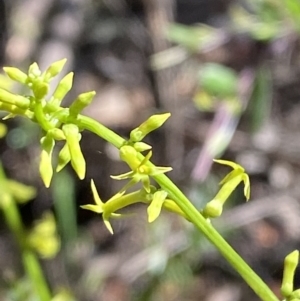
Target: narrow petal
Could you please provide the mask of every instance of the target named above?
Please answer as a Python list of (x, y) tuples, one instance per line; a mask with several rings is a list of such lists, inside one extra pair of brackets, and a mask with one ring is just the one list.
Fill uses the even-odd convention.
[(236, 163), (231, 161), (218, 159), (214, 159), (213, 161), (223, 165), (226, 165), (232, 167), (234, 169), (242, 169), (240, 170), (244, 171), (244, 168), (240, 165)]
[(171, 167), (159, 167), (157, 166), (152, 170), (150, 175), (153, 176), (165, 173), (173, 170), (173, 168)]
[(118, 175), (115, 176), (111, 175), (110, 177), (113, 179), (118, 180), (122, 180), (127, 179), (133, 176), (134, 172), (132, 171)]
[(91, 180), (91, 188), (93, 195), (94, 200), (97, 205), (101, 207), (102, 210), (103, 202), (101, 200), (101, 198), (100, 198), (96, 188), (95, 184), (93, 180)]
[(235, 177), (243, 173), (244, 172), (239, 169), (234, 169), (236, 170), (233, 170), (229, 173), (220, 181), (219, 185), (222, 185), (231, 180)]
[(154, 193), (153, 198), (153, 199), (147, 210), (148, 216), (148, 222), (150, 223), (157, 219), (160, 214), (163, 204), (167, 196), (168, 195), (166, 191), (158, 191)]
[(249, 176), (245, 173), (242, 175), (242, 179), (244, 183), (244, 195), (245, 195), (247, 202), (250, 198), (250, 183)]
[(115, 234), (113, 232), (113, 229), (108, 219), (108, 215), (107, 217), (106, 214), (103, 214), (103, 220), (106, 227), (111, 234)]
[(142, 161), (141, 160), (140, 166), (144, 165), (145, 164), (149, 161), (152, 156), (152, 151), (149, 151)]
[(82, 209), (86, 209), (97, 213), (102, 213), (103, 211), (103, 209), (98, 205), (86, 204), (88, 205), (84, 205), (80, 206)]
[(141, 179), (143, 186), (146, 192), (149, 193), (151, 192), (150, 183), (150, 181), (149, 176), (145, 175), (146, 176), (142, 176)]

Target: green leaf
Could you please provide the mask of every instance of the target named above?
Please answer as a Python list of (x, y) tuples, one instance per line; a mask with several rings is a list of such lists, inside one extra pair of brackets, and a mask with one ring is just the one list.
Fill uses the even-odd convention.
[(212, 63), (204, 64), (199, 73), (199, 79), (200, 85), (204, 92), (217, 97), (224, 98), (235, 96), (237, 92), (238, 76), (234, 70), (219, 64)]
[(287, 10), (290, 16), (290, 18), (294, 21), (296, 29), (299, 31), (300, 31), (300, 2), (297, 0), (284, 0), (283, 2), (286, 10)]
[(268, 118), (270, 114), (272, 101), (272, 84), (270, 71), (267, 66), (261, 66), (257, 71), (254, 86), (253, 92), (250, 99), (247, 109), (246, 114), (250, 121), (250, 130), (254, 133), (258, 131), (262, 127), (264, 123)]
[(183, 25), (178, 23), (174, 23), (169, 26), (167, 33), (167, 38), (173, 42), (180, 44), (186, 47), (191, 51), (195, 52), (199, 52), (201, 50), (201, 46), (205, 44), (215, 38), (215, 34), (216, 32), (215, 28), (210, 27), (206, 25), (201, 24), (197, 26), (191, 26)]

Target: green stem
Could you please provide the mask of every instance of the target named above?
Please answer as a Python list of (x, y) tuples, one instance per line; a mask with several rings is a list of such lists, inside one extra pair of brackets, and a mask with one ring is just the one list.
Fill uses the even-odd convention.
[(13, 233), (22, 253), (22, 259), (23, 265), (27, 275), (31, 280), (32, 285), (37, 295), (41, 301), (51, 301), (51, 296), (49, 289), (39, 262), (35, 254), (31, 250), (27, 244), (26, 239), (26, 235), (19, 211), (16, 203), (9, 192), (10, 191), (5, 191), (5, 184), (6, 180), (4, 172), (0, 162), (0, 181), (2, 193), (1, 201), (1, 208), (3, 212), (6, 222), (12, 233)]
[(124, 145), (126, 141), (125, 139), (121, 137), (111, 130), (101, 124), (95, 120), (86, 116), (80, 115), (78, 117), (78, 126), (79, 126), (89, 131), (94, 133), (100, 137), (116, 147), (119, 148)]
[(280, 301), (263, 281), (241, 257), (224, 239), (212, 225), (210, 222), (205, 219), (202, 215), (192, 204), (174, 183), (164, 175), (160, 175), (153, 177), (158, 184), (169, 193), (169, 194), (190, 220), (220, 252), (224, 257), (241, 276), (261, 299), (265, 301)]
[[(163, 174), (152, 177), (167, 192), (189, 219), (220, 252), (224, 257), (241, 276), (259, 297), (264, 301), (280, 301), (263, 281), (240, 256), (224, 239), (217, 231), (201, 214), (192, 204), (175, 184), (166, 176)], [(80, 126), (94, 133), (115, 146), (115, 147), (119, 148), (124, 144), (125, 140), (115, 133), (91, 118), (81, 115), (80, 115), (78, 119)]]

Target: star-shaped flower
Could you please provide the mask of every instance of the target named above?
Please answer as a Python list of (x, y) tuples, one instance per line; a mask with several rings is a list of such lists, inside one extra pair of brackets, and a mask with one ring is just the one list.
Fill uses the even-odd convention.
[[(105, 209), (105, 203), (102, 202), (101, 198), (100, 198), (93, 180), (91, 180), (91, 188), (93, 195), (94, 200), (96, 204), (95, 205), (89, 204), (80, 206), (84, 209), (90, 210), (99, 214), (102, 213), (103, 220), (106, 227), (109, 231), (112, 235), (113, 234), (113, 230), (108, 218), (112, 217), (116, 218), (121, 216), (121, 214), (118, 214)], [(108, 200), (106, 204), (111, 201), (121, 197), (124, 193), (125, 192), (121, 193), (118, 193)]]
[(123, 146), (120, 150), (122, 160), (126, 162), (132, 169), (131, 171), (120, 175), (110, 177), (117, 180), (131, 179), (123, 188), (121, 191), (124, 191), (133, 185), (141, 181), (146, 192), (150, 193), (150, 176), (153, 176), (165, 173), (170, 171), (173, 169), (170, 167), (164, 167), (156, 166), (148, 164), (150, 159), (152, 155), (152, 151), (149, 151), (147, 155), (140, 161), (137, 156), (138, 156), (138, 152), (131, 146)]

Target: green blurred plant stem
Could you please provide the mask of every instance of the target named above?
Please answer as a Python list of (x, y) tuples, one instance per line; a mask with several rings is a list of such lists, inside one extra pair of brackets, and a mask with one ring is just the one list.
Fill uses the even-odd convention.
[[(220, 252), (224, 257), (260, 298), (262, 301), (280, 301), (266, 284), (239, 255), (224, 239), (208, 220), (204, 218), (201, 214), (186, 197), (181, 191), (168, 177), (163, 174), (159, 175), (153, 176), (154, 180), (165, 190), (167, 191), (169, 195), (177, 204), (190, 220)], [(125, 140), (114, 132), (102, 125), (93, 119), (82, 115), (78, 116), (78, 125), (85, 129), (90, 131), (112, 144), (119, 149), (124, 144)], [(148, 164), (154, 166), (150, 161)], [(141, 154), (141, 160), (143, 157)]]
[(6, 223), (13, 234), (19, 246), (22, 256), (22, 260), (25, 272), (31, 281), (33, 287), (40, 301), (51, 301), (51, 294), (47, 283), (45, 279), (44, 274), (40, 265), (39, 261), (34, 253), (27, 244), (26, 239), (26, 234), (16, 201), (13, 198), (9, 191), (5, 191), (5, 186), (6, 178), (1, 162), (0, 163), (0, 177), (1, 197), (0, 201)]

